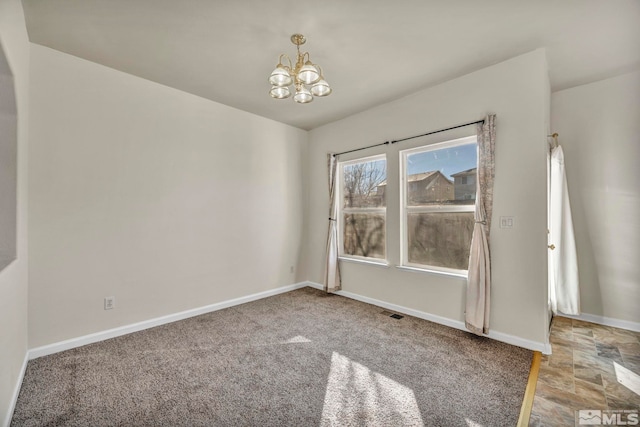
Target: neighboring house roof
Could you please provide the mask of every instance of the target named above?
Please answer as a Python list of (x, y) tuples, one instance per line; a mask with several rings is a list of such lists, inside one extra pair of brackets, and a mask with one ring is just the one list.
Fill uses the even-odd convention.
[[(440, 175), (445, 179), (450, 182), (452, 182), (439, 171), (429, 171), (421, 173), (409, 175), (406, 182), (411, 182), (422, 181), (427, 179), (431, 180)], [(377, 186), (385, 186), (388, 182), (384, 181)]]
[(477, 170), (477, 168), (474, 168), (470, 169), (453, 174), (451, 176), (455, 178), (456, 177), (466, 176), (475, 174)]
[(437, 171), (427, 171), (427, 172), (409, 175), (407, 178), (407, 182), (412, 182), (421, 181), (431, 177), (434, 177), (436, 173), (440, 173)]

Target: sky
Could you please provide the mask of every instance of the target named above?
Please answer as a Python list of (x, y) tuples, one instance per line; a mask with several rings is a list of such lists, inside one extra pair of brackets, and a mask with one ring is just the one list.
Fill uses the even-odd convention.
[(409, 175), (430, 171), (438, 170), (452, 181), (451, 175), (466, 170), (477, 167), (477, 152), (476, 143), (471, 144), (431, 151), (413, 154), (407, 156), (407, 171)]

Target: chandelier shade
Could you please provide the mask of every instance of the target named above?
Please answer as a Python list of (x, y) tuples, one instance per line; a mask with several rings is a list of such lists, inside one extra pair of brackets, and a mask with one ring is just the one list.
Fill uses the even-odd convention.
[(296, 88), (296, 93), (293, 98), (295, 102), (302, 103), (302, 104), (311, 102), (313, 101), (313, 97), (311, 93), (305, 86), (301, 85), (300, 86)]
[(328, 84), (325, 80), (320, 80), (316, 83), (312, 85), (310, 91), (312, 95), (320, 97), (326, 96), (330, 94), (332, 90)]
[[(292, 85), (295, 89), (293, 100), (298, 103), (304, 104), (313, 101), (314, 96), (323, 97), (328, 95), (333, 91), (326, 81), (319, 66), (311, 62), (309, 52), (300, 53), (300, 46), (306, 42), (306, 38), (300, 34), (293, 34), (291, 38), (292, 43), (296, 45), (297, 51), (295, 66), (293, 66), (290, 58), (285, 54), (280, 55), (278, 64), (269, 77), (268, 81), (272, 86), (269, 92), (270, 96), (276, 99), (284, 99), (290, 97), (292, 90), (288, 87)], [(283, 64), (283, 59), (287, 59), (288, 65)]]
[(288, 98), (290, 95), (290, 91), (288, 86), (272, 86), (271, 91), (270, 89), (270, 94), (273, 98), (280, 99)]
[(316, 82), (320, 79), (320, 75), (317, 69), (308, 61), (300, 70), (297, 75), (297, 76), (303, 83), (308, 85), (312, 84)]
[(282, 64), (278, 64), (276, 68), (271, 74), (269, 81), (272, 85), (277, 86), (288, 86), (292, 84), (293, 80), (291, 76), (288, 71), (284, 68)]

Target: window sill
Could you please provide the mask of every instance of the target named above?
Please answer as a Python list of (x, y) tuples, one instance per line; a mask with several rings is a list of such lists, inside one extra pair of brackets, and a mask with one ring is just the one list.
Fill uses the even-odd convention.
[(405, 266), (398, 265), (394, 267), (399, 270), (412, 272), (417, 273), (435, 274), (440, 275), (459, 278), (467, 279), (467, 275), (463, 273), (456, 273), (443, 271), (424, 268)]
[(387, 262), (381, 261), (373, 261), (361, 259), (345, 257), (340, 256), (342, 257), (337, 258), (341, 261), (345, 261), (351, 263), (370, 265), (377, 266), (375, 267), (389, 268), (390, 266)]

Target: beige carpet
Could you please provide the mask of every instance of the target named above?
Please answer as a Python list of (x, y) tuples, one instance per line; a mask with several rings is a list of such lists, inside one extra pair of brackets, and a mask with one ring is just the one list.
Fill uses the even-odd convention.
[(355, 426), (362, 425), (385, 426), (512, 426), (516, 424), (525, 388), (532, 355), (529, 351), (407, 316), (401, 319), (392, 318), (380, 308), (309, 288), (295, 291), (30, 361), (11, 426)]

